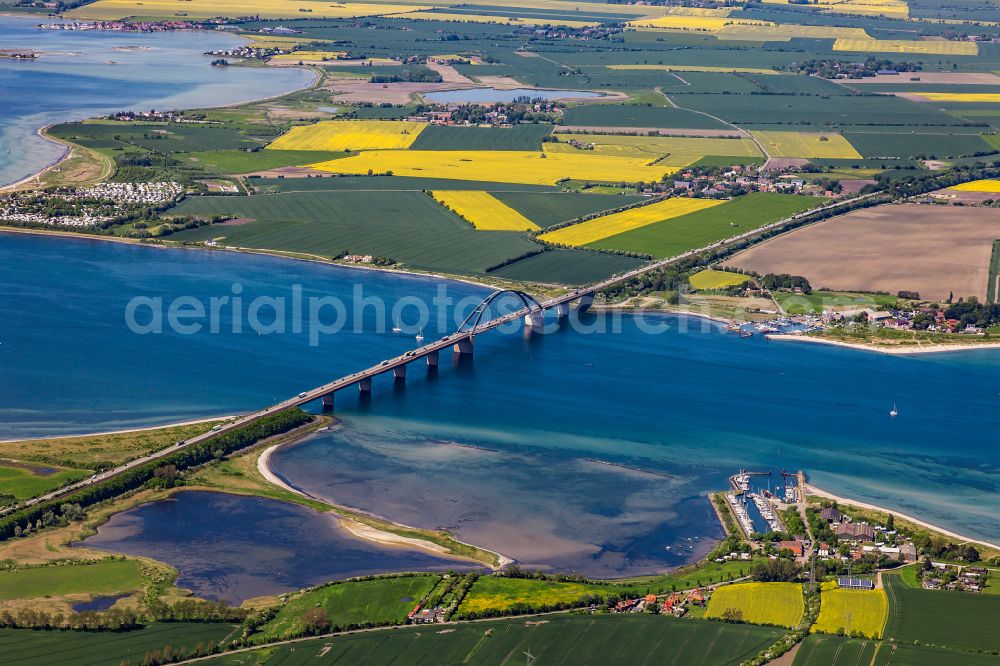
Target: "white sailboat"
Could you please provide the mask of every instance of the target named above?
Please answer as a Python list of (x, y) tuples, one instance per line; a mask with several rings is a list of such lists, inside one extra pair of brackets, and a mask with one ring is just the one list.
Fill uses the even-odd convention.
[(394, 323), (392, 330), (393, 333), (400, 333), (402, 330), (399, 323), (399, 322), (398, 318)]
[(892, 417), (896, 417), (898, 414), (896, 403), (894, 403), (892, 410), (888, 414)]
[(415, 337), (415, 338), (417, 342), (421, 342), (425, 339), (424, 338), (422, 331), (422, 327)]

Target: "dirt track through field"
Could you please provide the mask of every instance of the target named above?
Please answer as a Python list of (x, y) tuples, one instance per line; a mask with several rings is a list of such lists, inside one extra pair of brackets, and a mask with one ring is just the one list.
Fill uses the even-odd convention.
[(955, 298), (975, 295), (982, 301), (986, 295), (993, 240), (1000, 239), (1000, 209), (910, 204), (880, 206), (855, 212), (806, 227), (768, 241), (734, 256), (725, 265), (766, 273), (787, 273), (806, 276), (814, 288), (828, 288), (838, 290), (883, 291), (895, 294), (901, 290), (918, 292), (925, 299), (943, 300), (953, 291)]

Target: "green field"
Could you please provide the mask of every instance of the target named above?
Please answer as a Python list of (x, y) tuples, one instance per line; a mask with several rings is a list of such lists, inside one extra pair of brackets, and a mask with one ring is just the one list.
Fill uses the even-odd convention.
[(140, 629), (122, 632), (44, 631), (21, 629), (0, 629), (0, 652), (4, 666), (53, 666), (63, 664), (77, 666), (118, 666), (123, 663), (140, 664), (147, 653), (171, 645), (175, 652), (195, 649), (197, 645), (219, 644), (226, 638), (237, 634), (238, 625), (222, 623), (199, 623), (178, 622), (174, 623), (155, 623)]
[(970, 666), (985, 666), (996, 663), (997, 655), (965, 652), (879, 641), (813, 634), (805, 638), (795, 656), (792, 666), (949, 666), (953, 665)]
[[(69, 123), (54, 125), (48, 132), (54, 136), (72, 141), (88, 147), (105, 149), (137, 147), (162, 153), (183, 152), (194, 152), (244, 149), (263, 145), (264, 139), (245, 134), (232, 127), (189, 124), (128, 122), (122, 123), (101, 122), (97, 123)], [(266, 137), (269, 133), (268, 128), (253, 128)]]
[(845, 292), (825, 291), (814, 291), (809, 294), (800, 294), (789, 292), (774, 292), (774, 297), (785, 312), (789, 314), (821, 314), (825, 309), (838, 308), (846, 309), (867, 308), (877, 309), (897, 306), (898, 297), (885, 294), (854, 294)]
[(436, 575), (422, 575), (347, 582), (325, 586), (299, 594), (283, 605), (277, 615), (262, 629), (263, 639), (278, 639), (283, 637), (300, 635), (304, 628), (303, 617), (307, 610), (318, 607), (325, 609), (331, 625), (343, 627), (370, 622), (374, 624), (401, 623), (415, 606), (435, 585), (441, 578)]
[(876, 127), (868, 132), (853, 132), (845, 134), (845, 138), (866, 158), (897, 157), (905, 159), (919, 156), (941, 158), (955, 157), (990, 151), (992, 147), (978, 135), (965, 133), (959, 134), (905, 134), (880, 132)]
[(848, 639), (840, 637), (813, 634), (806, 637), (802, 643), (794, 659), (793, 666), (869, 666), (880, 645), (878, 641), (858, 639)]
[(911, 589), (897, 573), (889, 573), (882, 576), (889, 602), (889, 615), (883, 637), (903, 643), (917, 642), (921, 644), (963, 650), (1000, 651), (1000, 634), (996, 630), (996, 618), (1000, 617), (1000, 596), (938, 590)]
[(386, 257), (414, 268), (461, 273), (484, 273), (486, 269), (512, 257), (541, 248), (521, 233), (478, 231), (421, 192), (368, 192), (346, 191), (296, 193), (249, 197), (201, 197), (188, 199), (170, 212), (180, 215), (204, 215), (231, 214), (256, 220), (249, 223), (232, 226), (209, 226), (174, 234), (170, 239), (180, 241), (202, 241), (224, 236), (224, 244), (332, 256), (345, 252)]
[(290, 166), (300, 166), (318, 161), (332, 160), (347, 156), (350, 153), (328, 151), (259, 150), (254, 152), (238, 150), (218, 150), (220, 151), (192, 152), (185, 155), (185, 159), (226, 174), (242, 174), (269, 169)]
[(215, 666), (247, 666), (254, 664), (293, 666), (300, 664), (380, 664), (397, 663), (415, 666), (436, 666), (441, 664), (510, 665), (525, 663), (525, 652), (530, 652), (538, 665), (557, 664), (664, 663), (718, 666), (737, 664), (771, 644), (782, 632), (773, 628), (684, 620), (663, 616), (640, 615), (620, 616), (612, 615), (590, 616), (554, 615), (545, 617), (451, 625), (446, 628), (412, 627), (312, 640), (248, 655), (222, 655), (205, 663)]
[(102, 595), (133, 591), (141, 587), (140, 563), (135, 560), (108, 559), (91, 564), (47, 566), (0, 572), (0, 599), (23, 599), (86, 593)]
[(566, 109), (564, 116), (564, 124), (571, 126), (661, 128), (720, 129), (732, 129), (704, 115), (681, 109), (668, 107), (629, 105), (585, 105)]
[(790, 627), (797, 625), (801, 619), (804, 611), (804, 604), (802, 594), (802, 586), (796, 583), (738, 583), (717, 588), (712, 592), (705, 616), (709, 618), (724, 618), (727, 610), (736, 610), (744, 622)]
[(431, 125), (420, 132), (410, 149), (415, 150), (488, 150), (523, 151), (542, 150), (542, 138), (551, 133), (553, 126), (542, 124), (522, 124), (507, 128), (489, 128)]
[(886, 595), (883, 590), (856, 590), (834, 589), (822, 592), (820, 615), (813, 627), (813, 631), (835, 634), (841, 631), (851, 637), (856, 631), (869, 638), (881, 638), (888, 612), (888, 603)]
[(490, 192), (498, 199), (523, 215), (539, 226), (545, 228), (584, 216), (643, 201), (642, 196), (575, 193), (499, 192)]
[(0, 504), (6, 499), (22, 500), (36, 496), (82, 478), (88, 475), (87, 470), (40, 466), (0, 459)]
[(805, 210), (822, 205), (823, 199), (805, 196), (769, 193), (752, 193), (734, 199), (722, 205), (699, 211), (606, 238), (594, 243), (588, 247), (622, 250), (650, 254), (656, 258), (670, 257), (691, 249), (707, 246), (715, 242), (753, 230)]
[(512, 280), (554, 284), (579, 285), (595, 282), (608, 276), (633, 269), (646, 262), (640, 259), (612, 254), (598, 253), (586, 250), (561, 248), (528, 257), (489, 272), (488, 275)]

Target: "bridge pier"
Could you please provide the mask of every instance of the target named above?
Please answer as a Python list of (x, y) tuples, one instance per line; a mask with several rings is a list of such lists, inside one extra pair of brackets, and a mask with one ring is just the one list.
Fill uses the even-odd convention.
[(395, 366), (393, 370), (394, 382), (398, 384), (399, 383), (405, 383), (406, 373), (406, 365)]
[(331, 392), (322, 396), (322, 412), (332, 412), (334, 409), (334, 397), (335, 393)]
[(569, 315), (569, 307), (568, 303), (563, 303), (557, 304), (556, 309), (557, 319), (566, 319)]
[(455, 353), (461, 355), (471, 355), (473, 352), (473, 337), (467, 337), (459, 340), (453, 347)]
[(439, 362), (439, 352), (435, 350), (429, 353), (425, 356), (426, 360), (427, 367), (430, 369), (437, 369)]
[(541, 330), (544, 326), (544, 317), (541, 311), (530, 311), (524, 318), (524, 323), (527, 328), (529, 328)]
[(360, 394), (370, 394), (372, 390), (372, 377), (367, 377), (359, 381), (358, 386)]
[(592, 306), (594, 298), (594, 292), (588, 292), (581, 296), (578, 303), (577, 311), (582, 313), (589, 309)]

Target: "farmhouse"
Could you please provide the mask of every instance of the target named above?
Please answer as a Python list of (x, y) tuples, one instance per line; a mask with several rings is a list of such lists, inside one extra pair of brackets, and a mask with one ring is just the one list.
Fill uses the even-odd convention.
[(779, 551), (788, 549), (787, 550), (791, 551), (794, 556), (799, 557), (803, 556), (803, 543), (800, 541), (796, 541), (782, 541), (777, 544), (777, 548)]

